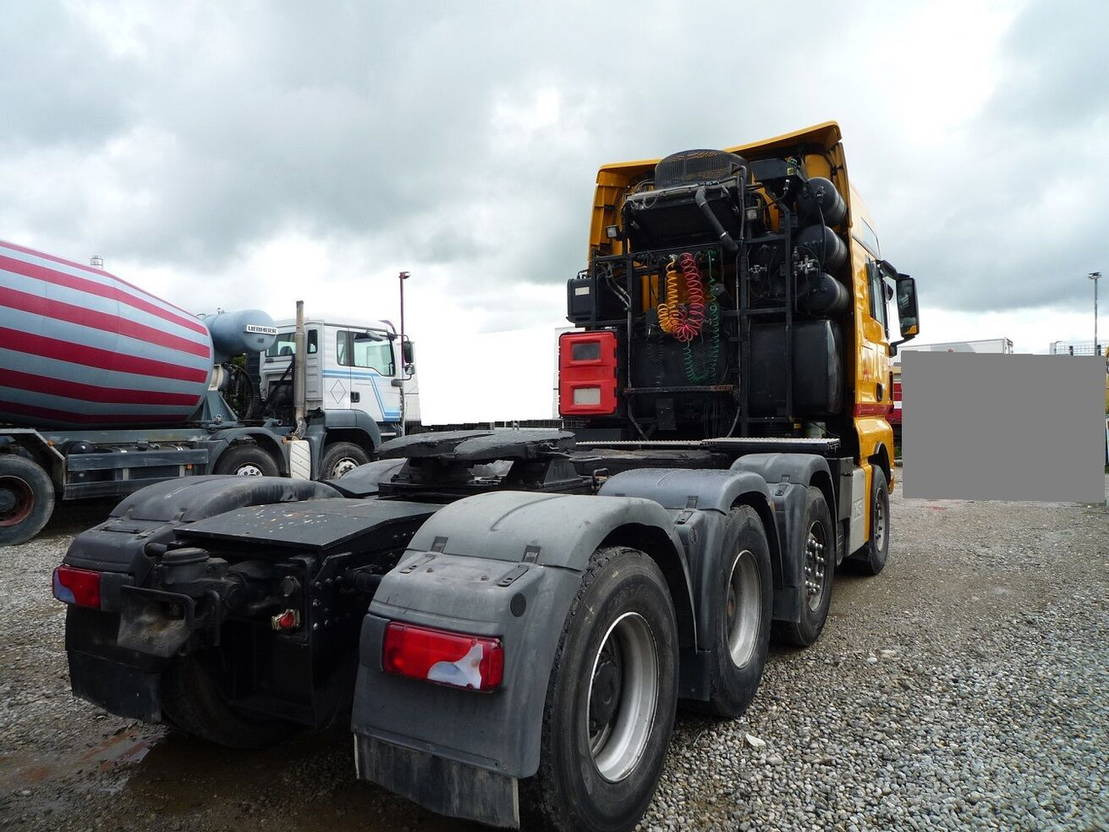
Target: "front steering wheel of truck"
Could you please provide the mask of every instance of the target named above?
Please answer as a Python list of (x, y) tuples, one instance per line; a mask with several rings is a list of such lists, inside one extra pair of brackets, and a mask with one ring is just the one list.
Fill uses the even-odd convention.
[(881, 572), (887, 562), (890, 540), (890, 517), (888, 481), (884, 472), (876, 463), (872, 468), (872, 483), (870, 499), (870, 535), (865, 545), (850, 558), (850, 565), (861, 574), (873, 576)]
[(320, 467), (322, 473), (320, 479), (326, 480), (340, 478), (355, 468), (369, 462), (369, 456), (364, 449), (353, 443), (340, 441), (328, 444), (325, 448)]
[(543, 721), (539, 771), (522, 785), (527, 799), (522, 809), (536, 827), (564, 831), (632, 829), (645, 812), (659, 778), (674, 720), (677, 695), (677, 627), (673, 604), (664, 578), (657, 564), (646, 553), (626, 547), (605, 547), (593, 554), (565, 623), (549, 682)]

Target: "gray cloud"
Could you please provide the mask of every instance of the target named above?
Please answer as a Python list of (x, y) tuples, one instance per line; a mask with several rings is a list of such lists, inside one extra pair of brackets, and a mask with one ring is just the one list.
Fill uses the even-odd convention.
[(5, 5), (0, 33), (0, 53), (3, 57), (3, 67), (0, 71), (0, 100), (4, 115), (0, 138), (6, 153), (38, 145), (59, 145), (85, 149), (98, 144), (126, 127), (128, 116), (125, 102), (116, 95), (105, 96), (105, 89), (122, 89), (128, 80), (122, 63), (105, 56), (93, 32), (49, 2)]
[[(974, 58), (931, 42), (906, 57), (899, 53), (930, 6), (905, 11), (850, 1), (831, 19), (824, 4), (811, 2), (785, 16), (773, 9), (737, 14), (732, 4), (663, 3), (644, 13), (640, 4), (274, 4), (260, 3), (162, 8), (25, 4), (0, 31), (5, 60), (0, 76), (0, 237), (15, 229), (63, 254), (99, 250), (111, 258), (219, 274), (254, 246), (291, 231), (351, 249), (368, 269), (384, 260), (451, 270), (453, 292), (478, 301), (491, 284), (562, 281), (583, 265), (594, 172), (602, 161), (660, 155), (689, 146), (723, 146), (836, 117), (843, 123), (853, 179), (868, 193), (890, 259), (920, 277), (925, 299), (955, 309), (1085, 304), (1088, 288), (1074, 278), (1102, 265), (1109, 190), (1097, 140), (1106, 127), (1107, 77), (1095, 71), (1101, 27), (1082, 23), (1104, 14), (1092, 3), (1031, 3), (1016, 16), (1001, 44), (996, 79), (976, 110), (941, 128), (930, 121), (945, 104), (912, 101), (944, 69)], [(799, 28), (796, 21), (828, 18), (825, 33)], [(958, 96), (958, 81), (948, 80), (943, 93)], [(997, 32), (981, 31), (985, 49)]]
[(1109, 77), (1101, 70), (1106, 14), (1103, 5), (1087, 0), (1030, 3), (1016, 17), (1001, 42), (999, 79), (981, 110), (956, 137), (937, 135), (937, 152), (919, 160), (932, 185), (919, 180), (912, 191), (903, 194), (905, 210), (895, 210), (895, 233), (941, 306), (954, 309), (1005, 309), (1051, 305), (1063, 308), (1088, 308), (1091, 291), (1085, 273), (1109, 266), (1104, 222), (1109, 215), (1109, 177), (1099, 136), (1109, 125)]
[(1008, 72), (987, 112), (1003, 125), (1022, 131), (1054, 133), (1066, 129), (1092, 127), (1109, 113), (1109, 73), (1105, 72), (1105, 40), (1106, 26), (1105, 5), (1095, 0), (1060, 0), (1056, 2), (1037, 2), (1027, 7), (1015, 22), (1004, 41)]

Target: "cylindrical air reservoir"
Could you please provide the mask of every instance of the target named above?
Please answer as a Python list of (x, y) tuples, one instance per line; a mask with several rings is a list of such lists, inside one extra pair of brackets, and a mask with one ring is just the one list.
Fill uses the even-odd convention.
[(808, 312), (815, 315), (831, 315), (845, 310), (849, 302), (849, 294), (846, 287), (826, 272), (821, 272), (811, 282), (809, 291), (801, 298), (803, 307)]
[(813, 177), (808, 180), (798, 195), (798, 206), (802, 214), (807, 220), (831, 226), (838, 226), (845, 220), (847, 212), (846, 203), (831, 181), (822, 177)]
[(832, 229), (825, 225), (813, 225), (805, 228), (799, 233), (796, 239), (796, 247), (806, 252), (821, 264), (826, 272), (835, 272), (847, 261), (847, 248), (845, 243)]
[(239, 354), (265, 351), (274, 343), (277, 330), (271, 317), (265, 312), (258, 310), (245, 310), (241, 311), (225, 312), (203, 319), (210, 332), (215, 350), (217, 362), (223, 362)]
[(208, 328), (194, 316), (98, 268), (89, 267), (15, 245), (0, 242), (0, 421), (40, 427), (106, 427), (165, 426), (187, 421), (199, 405), (206, 390), (214, 352)]

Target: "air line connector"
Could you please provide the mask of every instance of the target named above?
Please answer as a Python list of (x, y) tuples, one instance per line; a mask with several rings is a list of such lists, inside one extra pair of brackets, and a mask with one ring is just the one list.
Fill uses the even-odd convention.
[(271, 617), (271, 626), (274, 631), (288, 631), (298, 629), (301, 624), (301, 616), (299, 610), (290, 608), (282, 612)]

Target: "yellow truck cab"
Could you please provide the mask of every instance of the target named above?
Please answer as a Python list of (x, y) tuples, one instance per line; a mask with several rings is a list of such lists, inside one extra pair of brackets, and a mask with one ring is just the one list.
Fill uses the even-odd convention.
[[(777, 450), (797, 447), (797, 439), (834, 440), (836, 455), (851, 462), (839, 475), (860, 480), (850, 491), (854, 503), (875, 491), (873, 467), (881, 468), (887, 489), (893, 482), (894, 437), (888, 418), (892, 405), (891, 354), (919, 331), (915, 283), (884, 260), (873, 221), (849, 179), (839, 125), (829, 122), (764, 140), (718, 150), (685, 151), (668, 157), (603, 165), (598, 174), (591, 219), (587, 269), (568, 282), (568, 319), (582, 330), (561, 336), (559, 406), (582, 440), (658, 443), (726, 439), (761, 439), (760, 447)], [(872, 536), (872, 513), (855, 506), (860, 521), (849, 528), (846, 549), (850, 553)], [(597, 353), (608, 362), (576, 361), (573, 353), (602, 337)]]

